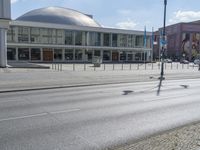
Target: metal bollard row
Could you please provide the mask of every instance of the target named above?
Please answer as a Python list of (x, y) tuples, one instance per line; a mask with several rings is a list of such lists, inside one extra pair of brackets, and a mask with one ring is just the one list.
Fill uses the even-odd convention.
[(64, 71), (63, 70), (62, 64), (58, 63), (52, 63), (52, 70), (60, 71)]

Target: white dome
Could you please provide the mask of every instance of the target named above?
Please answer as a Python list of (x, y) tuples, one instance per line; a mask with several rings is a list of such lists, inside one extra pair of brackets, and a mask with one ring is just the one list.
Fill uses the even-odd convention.
[(66, 8), (58, 7), (46, 7), (48, 8), (43, 8), (34, 10), (27, 13), (17, 18), (16, 20), (23, 21), (28, 21), (39, 22), (50, 23), (63, 24), (67, 25), (84, 26), (97, 27), (101, 27), (101, 25), (95, 21), (88, 15), (82, 13), (75, 10), (70, 9)]

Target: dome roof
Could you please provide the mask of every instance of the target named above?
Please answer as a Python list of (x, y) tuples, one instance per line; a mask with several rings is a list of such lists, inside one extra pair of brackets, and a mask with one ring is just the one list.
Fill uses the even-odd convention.
[(17, 18), (16, 20), (21, 21), (30, 21), (37, 22), (52, 23), (70, 25), (81, 26), (100, 27), (101, 27), (100, 24), (93, 20), (91, 16), (84, 14), (75, 10), (70, 9), (66, 8), (58, 7), (46, 7), (48, 8), (44, 8), (33, 10)]

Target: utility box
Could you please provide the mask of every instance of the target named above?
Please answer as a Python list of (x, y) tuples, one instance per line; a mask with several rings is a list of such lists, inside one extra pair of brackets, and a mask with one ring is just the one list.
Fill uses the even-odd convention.
[(92, 60), (92, 62), (94, 65), (94, 67), (100, 67), (102, 62), (102, 58), (98, 56), (94, 56)]

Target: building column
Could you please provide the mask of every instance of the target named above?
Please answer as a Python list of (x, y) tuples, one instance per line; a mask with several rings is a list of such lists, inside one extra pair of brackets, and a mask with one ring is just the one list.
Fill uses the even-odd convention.
[(62, 52), (62, 61), (65, 61), (65, 49), (63, 47)]
[(82, 61), (85, 62), (86, 60), (85, 49), (82, 49)]
[(16, 56), (15, 57), (16, 61), (20, 60), (18, 58), (18, 46), (16, 49)]
[(7, 35), (6, 29), (4, 29), (0, 28), (0, 67), (4, 67), (3, 68), (7, 67), (7, 43), (6, 45), (7, 40), (6, 33)]
[(29, 62), (32, 61), (31, 58), (31, 48), (27, 48), (29, 49)]
[(75, 48), (73, 48), (73, 61), (75, 61)]
[(0, 3), (0, 67), (4, 67), (3, 68), (7, 67), (7, 30), (9, 26), (9, 22), (11, 18), (11, 1), (9, 0), (1, 0)]
[(103, 50), (100, 50), (100, 57), (103, 61)]
[(125, 53), (126, 55), (126, 61), (128, 61), (128, 56), (129, 52), (126, 51)]
[(41, 61), (43, 61), (43, 49), (41, 47), (40, 50)]
[(132, 55), (132, 61), (135, 61), (135, 52), (133, 52)]
[(110, 50), (110, 60), (112, 63), (112, 50)]
[(120, 62), (120, 51), (118, 51), (118, 62)]
[(104, 37), (102, 32), (101, 34), (100, 42), (100, 46), (103, 46)]

